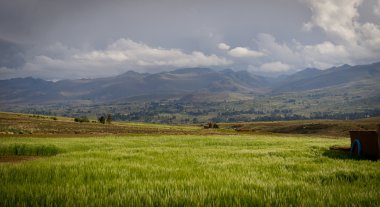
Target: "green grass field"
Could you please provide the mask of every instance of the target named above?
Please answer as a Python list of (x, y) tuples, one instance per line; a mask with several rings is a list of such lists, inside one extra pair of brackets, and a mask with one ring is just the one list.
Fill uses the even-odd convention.
[[(350, 140), (343, 134), (350, 128), (358, 127), (374, 129), (379, 118), (354, 121), (337, 121), (319, 122), (311, 121), (240, 123), (239, 127), (248, 130), (241, 133), (232, 129), (234, 124), (221, 124), (221, 129), (204, 129), (200, 126), (179, 126), (118, 122), (108, 125), (96, 123), (75, 123), (72, 118), (56, 117), (39, 117), (22, 114), (0, 113), (0, 206), (380, 206), (380, 162), (365, 160), (353, 157), (348, 153), (328, 150), (331, 145), (350, 146)], [(282, 133), (270, 133), (274, 130)]]
[(211, 136), (191, 135), (163, 135), (159, 136), (146, 135), (142, 136), (115, 136), (83, 138), (1, 138), (0, 147), (0, 155), (39, 155), (38, 159), (20, 162), (6, 162), (0, 164), (0, 206), (327, 206), (380, 206), (380, 162), (355, 159), (348, 155), (329, 151), (328, 147), (332, 145), (349, 145), (349, 139), (309, 138), (305, 136), (277, 135), (215, 135)]

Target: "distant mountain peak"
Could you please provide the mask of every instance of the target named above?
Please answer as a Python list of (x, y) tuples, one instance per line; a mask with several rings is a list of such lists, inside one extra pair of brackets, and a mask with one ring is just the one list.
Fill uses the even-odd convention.
[(141, 74), (132, 70), (130, 70), (120, 75), (134, 75)]
[(323, 71), (319, 69), (313, 68), (306, 68), (306, 69), (299, 71), (293, 74), (286, 77), (285, 75), (284, 80), (283, 78), (284, 82), (290, 82), (298, 80), (310, 78), (318, 75), (322, 73), (323, 73)]
[(314, 68), (306, 68), (306, 69), (299, 71), (301, 72), (305, 71), (303, 72), (310, 71), (322, 71), (320, 69)]
[(231, 73), (235, 72), (231, 69), (225, 69), (221, 71), (224, 73)]
[[(126, 100), (132, 97), (143, 96), (145, 97), (176, 96), (180, 94), (197, 94), (201, 92), (214, 93), (230, 93), (247, 95), (267, 93), (295, 92), (326, 88), (331, 87), (342, 87), (350, 86), (354, 83), (364, 82), (375, 85), (376, 90), (378, 87), (378, 80), (380, 77), (380, 62), (367, 65), (359, 65), (350, 67), (346, 65), (323, 70), (312, 68), (311, 67), (280, 79), (273, 80), (253, 74), (248, 71), (236, 71), (228, 69), (224, 70), (214, 70), (207, 68), (184, 68), (169, 72), (163, 72), (154, 74), (131, 71), (126, 72), (118, 76), (104, 78), (88, 79), (64, 80), (54, 82), (30, 77), (26, 78), (19, 78), (8, 80), (0, 80), (0, 103), (49, 103), (67, 101), (109, 101)], [(45, 96), (37, 96), (36, 94), (49, 94)]]
[(335, 67), (333, 67), (327, 70), (335, 70), (333, 69), (339, 70), (343, 70), (351, 68), (352, 66), (348, 64), (343, 64), (343, 65)]
[(140, 73), (130, 70), (126, 72), (117, 76), (117, 77), (121, 78), (126, 77), (139, 77), (145, 75), (141, 73)]
[(372, 81), (376, 83), (375, 79), (380, 77), (380, 67), (376, 67), (376, 64), (361, 65), (351, 66), (346, 64), (337, 67), (333, 67), (328, 69), (322, 70), (304, 70), (290, 76), (283, 81), (275, 90), (280, 91), (301, 91), (324, 88), (333, 87), (346, 85), (347, 86), (359, 81), (368, 80), (367, 83)]
[(208, 73), (215, 72), (212, 69), (208, 68), (180, 68), (182, 69), (177, 69), (169, 73), (178, 74), (195, 73), (201, 74), (202, 73)]

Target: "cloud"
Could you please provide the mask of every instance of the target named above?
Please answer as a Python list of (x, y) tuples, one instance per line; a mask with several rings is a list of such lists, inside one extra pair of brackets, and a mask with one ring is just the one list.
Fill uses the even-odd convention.
[(306, 23), (306, 28), (310, 29), (314, 27), (320, 27), (324, 32), (340, 41), (345, 41), (349, 42), (356, 41), (357, 36), (355, 32), (356, 21), (359, 16), (357, 8), (362, 2), (362, 0), (333, 0), (335, 1), (327, 0), (308, 0), (307, 2), (309, 6), (313, 13), (310, 22)]
[(311, 20), (303, 25), (304, 31), (309, 32), (318, 28), (322, 30), (328, 39), (315, 44), (304, 44), (294, 40), (291, 42), (285, 43), (277, 41), (273, 35), (264, 33), (258, 35), (252, 40), (256, 43), (258, 50), (268, 55), (259, 59), (257, 63), (253, 63), (249, 66), (249, 70), (262, 72), (267, 71), (279, 72), (296, 71), (308, 67), (314, 67), (324, 69), (334, 66), (344, 64), (358, 64), (379, 61), (380, 53), (380, 29), (379, 25), (369, 22), (359, 22), (358, 6), (363, 2), (360, 0), (337, 0), (333, 1), (327, 0), (320, 0), (318, 1), (308, 0), (306, 1), (312, 12)]
[(270, 62), (262, 64), (260, 67), (258, 67), (251, 65), (249, 66), (249, 70), (253, 72), (262, 72), (268, 74), (274, 74), (281, 73), (289, 71), (289, 70), (291, 67), (290, 65), (283, 63), (279, 61), (275, 61), (277, 62)]
[(281, 62), (277, 61), (278, 62), (273, 62), (262, 64), (261, 67), (262, 70), (268, 72), (285, 72), (289, 70), (290, 68), (290, 66)]
[(268, 54), (268, 57), (270, 57), (270, 61), (275, 61), (287, 62), (293, 65), (301, 65), (302, 63), (302, 59), (298, 51), (297, 52), (297, 47), (296, 45), (290, 46), (284, 43), (280, 43), (276, 40), (274, 36), (264, 33), (260, 33), (262, 34), (258, 34), (254, 41), (257, 45), (259, 49), (259, 50), (264, 51)]
[[(307, 2), (313, 13), (311, 21), (307, 23), (315, 27), (321, 28), (327, 36), (332, 38), (330, 41), (314, 45), (313, 50), (318, 50), (322, 54), (326, 56), (334, 56), (334, 58), (339, 58), (340, 62), (346, 61), (360, 63), (360, 62), (377, 61), (380, 56), (380, 26), (376, 24), (368, 22), (362, 23), (358, 20), (359, 16), (358, 7), (364, 1), (360, 0), (337, 0), (333, 1), (325, 0), (315, 1), (309, 0)], [(312, 46), (308, 46), (306, 50), (310, 51)]]
[[(88, 78), (103, 77), (113, 75), (117, 75), (129, 70), (149, 72), (157, 72), (170, 69), (185, 67), (202, 67), (223, 66), (231, 64), (233, 62), (223, 57), (219, 57), (213, 54), (207, 55), (198, 51), (194, 51), (190, 53), (186, 53), (178, 49), (169, 49), (157, 47), (151, 47), (143, 43), (134, 41), (129, 39), (119, 39), (102, 50), (82, 50), (75, 48), (69, 48), (60, 43), (47, 47), (43, 54), (34, 56), (22, 69), (18, 70), (18, 74), (28, 75), (47, 79), (80, 78), (84, 77)], [(5, 74), (12, 75), (7, 69), (1, 69), (0, 74)]]
[(380, 16), (380, 0), (377, 0), (376, 4), (373, 9), (374, 14)]
[[(269, 67), (270, 66), (278, 66), (282, 63), (290, 67), (287, 68), (285, 67), (278, 67), (284, 70), (272, 70), (278, 72), (286, 72), (291, 70), (296, 71), (303, 69), (307, 67), (314, 67), (324, 69), (337, 65), (345, 63), (351, 63), (350, 56), (351, 55), (347, 49), (344, 45), (335, 44), (329, 41), (324, 42), (312, 45), (304, 45), (299, 42), (295, 40), (289, 44), (278, 42), (272, 35), (268, 34), (259, 34), (254, 40), (258, 46), (258, 48), (268, 54), (264, 59), (260, 59), (265, 63), (270, 63)], [(261, 68), (263, 67), (255, 66)], [(270, 68), (264, 67), (268, 69)], [(271, 64), (276, 63), (278, 64)]]
[[(208, 10), (214, 7), (201, 4), (187, 3), (192, 9), (175, 4), (171, 7), (153, 5), (149, 3), (138, 3), (121, 7), (120, 4), (106, 4), (105, 10), (99, 10), (100, 6), (86, 7), (71, 3), (48, 4), (38, 1), (31, 5), (47, 7), (45, 15), (37, 16), (23, 4), (18, 5), (24, 12), (16, 12), (8, 5), (0, 8), (4, 17), (14, 13), (21, 14), (9, 18), (1, 18), (0, 25), (6, 29), (0, 34), (1, 38), (9, 39), (15, 42), (31, 44), (32, 49), (24, 50), (7, 50), (0, 54), (0, 78), (24, 76), (33, 76), (49, 79), (102, 77), (119, 74), (129, 70), (144, 72), (156, 72), (184, 67), (219, 67), (237, 69), (248, 69), (262, 73), (290, 73), (309, 67), (324, 69), (341, 64), (362, 64), (379, 61), (380, 53), (380, 0), (374, 0), (369, 3), (363, 0), (302, 0), (289, 2), (290, 9), (273, 7), (279, 2), (269, 0), (264, 14), (261, 7), (255, 7), (258, 11), (252, 12), (253, 7), (242, 4), (219, 4), (221, 10), (234, 8), (233, 12), (238, 11), (237, 15), (227, 16), (220, 10)], [(169, 10), (178, 11), (192, 11), (188, 13), (180, 12), (186, 18), (179, 20), (174, 18)], [(150, 18), (144, 18), (154, 6), (161, 11)], [(207, 18), (211, 21), (198, 21), (211, 14), (221, 18)], [(286, 23), (288, 30), (278, 30)], [(304, 37), (297, 39), (290, 39), (292, 35)], [(196, 19), (193, 11), (201, 12)], [(150, 26), (141, 27), (141, 21)], [(133, 38), (134, 40), (120, 38), (125, 36)], [(270, 11), (275, 14), (266, 18)], [(309, 8), (311, 15), (303, 10)], [(88, 13), (79, 8), (88, 8)], [(156, 45), (171, 45), (160, 48)], [(117, 40), (110, 43), (108, 38)], [(248, 15), (240, 15), (243, 10)], [(264, 23), (258, 20), (264, 19), (268, 20)], [(262, 33), (264, 28), (269, 33)], [(54, 16), (57, 12), (63, 15)], [(300, 7), (299, 2), (305, 2)], [(253, 5), (252, 1), (246, 5)], [(125, 13), (125, 9), (132, 11)], [(156, 21), (147, 21), (152, 18)], [(126, 27), (120, 27), (121, 23)], [(25, 12), (29, 15), (23, 16)], [(253, 37), (253, 41), (248, 40)]]
[(153, 48), (143, 43), (135, 42), (129, 39), (121, 39), (108, 46), (106, 50), (99, 50), (75, 55), (74, 58), (83, 61), (94, 61), (100, 63), (105, 62), (126, 63), (133, 66), (154, 67), (162, 66), (173, 67), (187, 67), (210, 66), (226, 65), (231, 64), (231, 61), (214, 55), (206, 55), (201, 52), (195, 51), (189, 54), (183, 52), (179, 49)]
[(350, 55), (345, 46), (333, 44), (332, 42), (326, 41), (315, 45), (308, 45), (302, 46), (301, 50), (301, 54), (304, 61), (304, 64), (308, 67), (313, 67), (317, 68), (324, 69), (337, 65), (345, 63), (352, 63), (349, 57)]
[(264, 56), (265, 54), (261, 52), (255, 51), (245, 47), (236, 47), (228, 51), (228, 54), (233, 57), (242, 58), (255, 58)]
[(229, 50), (230, 48), (230, 46), (224, 43), (219, 43), (218, 46), (219, 49), (224, 50)]
[(21, 67), (25, 62), (25, 49), (23, 45), (15, 43), (15, 42), (8, 41), (0, 38), (0, 68), (2, 67), (15, 68)]
[(5, 67), (0, 67), (0, 79), (7, 78), (20, 77), (20, 75), (17, 70)]

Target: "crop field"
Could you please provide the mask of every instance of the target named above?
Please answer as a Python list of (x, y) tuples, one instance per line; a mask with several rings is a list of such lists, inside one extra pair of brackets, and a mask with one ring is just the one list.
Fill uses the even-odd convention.
[[(78, 134), (74, 136), (62, 136), (55, 134), (42, 135), (38, 133), (26, 134), (2, 134), (0, 138), (0, 206), (380, 206), (380, 162), (359, 159), (343, 152), (328, 150), (331, 145), (350, 146), (349, 138), (299, 134), (257, 133), (241, 134), (222, 129), (206, 131), (192, 126), (178, 127), (189, 134), (168, 133), (168, 130), (180, 130), (172, 126), (130, 124), (134, 127), (153, 129), (162, 129), (163, 134), (146, 133), (106, 134)], [(66, 121), (71, 126), (70, 120), (45, 119), (60, 126)], [(26, 119), (24, 115), (15, 121), (25, 123)], [(114, 123), (118, 126), (129, 123)], [(18, 128), (23, 124), (17, 123)]]

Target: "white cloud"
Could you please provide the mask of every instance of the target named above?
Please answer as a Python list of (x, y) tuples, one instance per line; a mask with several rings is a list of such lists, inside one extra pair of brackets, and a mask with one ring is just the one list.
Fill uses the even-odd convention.
[[(305, 49), (308, 52), (314, 50), (313, 54), (317, 53), (324, 56), (323, 58), (319, 56), (322, 60), (317, 60), (327, 63), (325, 64), (347, 63), (352, 62), (356, 63), (378, 61), (380, 56), (380, 26), (376, 24), (367, 22), (362, 23), (358, 20), (359, 16), (358, 7), (364, 1), (360, 0), (336, 0), (332, 1), (328, 0), (321, 0), (317, 1), (307, 0), (308, 3), (313, 13), (311, 20), (308, 24), (321, 28), (332, 39), (323, 43), (306, 46)], [(380, 1), (377, 2), (380, 6)]]
[(290, 43), (284, 43), (278, 42), (271, 34), (258, 34), (254, 41), (258, 47), (258, 50), (267, 54), (267, 56), (260, 58), (256, 64), (252, 64), (248, 67), (254, 71), (266, 71), (283, 72), (291, 70), (296, 71), (308, 67), (314, 67), (324, 69), (334, 66), (344, 64), (358, 64), (379, 61), (380, 53), (380, 26), (376, 24), (368, 22), (363, 23), (358, 20), (359, 16), (358, 7), (362, 2), (362, 0), (320, 0), (316, 1), (310, 0), (306, 0), (312, 12), (311, 20), (303, 25), (304, 31), (311, 32), (315, 28), (319, 28), (326, 34), (327, 40), (314, 44), (303, 44), (295, 40)]
[(284, 63), (277, 61), (278, 62), (273, 62), (265, 63), (260, 66), (260, 69), (265, 72), (276, 73), (281, 72), (285, 72), (289, 70), (290, 68), (290, 66)]
[(370, 51), (367, 52), (369, 53), (373, 53), (374, 51), (379, 52), (380, 52), (380, 26), (372, 23), (363, 23), (365, 24), (361, 25), (359, 33), (361, 38), (361, 39), (357, 46), (365, 48)]
[(278, 61), (274, 61), (276, 62), (268, 62), (257, 66), (255, 65), (249, 65), (248, 67), (248, 71), (253, 72), (259, 72), (259, 73), (272, 76), (273, 75), (277, 76), (276, 75), (288, 72), (292, 67), (292, 66), (285, 63)]
[(17, 70), (4, 67), (1, 67), (0, 70), (0, 79), (7, 78), (20, 77), (20, 75), (16, 72), (18, 72)]
[[(313, 12), (312, 19), (308, 24), (312, 24), (313, 26), (317, 26), (323, 30), (328, 35), (336, 38), (331, 40), (336, 44), (342, 44), (346, 49), (351, 51), (349, 52), (354, 52), (358, 50), (364, 52), (368, 55), (373, 52), (373, 50), (380, 50), (380, 26), (376, 24), (368, 22), (362, 23), (358, 21), (359, 14), (358, 7), (362, 2), (362, 0), (337, 0), (333, 1), (325, 0), (315, 1), (309, 0), (308, 2), (310, 7)], [(377, 5), (374, 9), (375, 11), (380, 5), (380, 0), (378, 0)]]
[(340, 41), (345, 41), (349, 42), (356, 41), (357, 36), (355, 32), (356, 21), (359, 16), (357, 8), (362, 2), (362, 0), (333, 0), (335, 1), (327, 0), (307, 0), (308, 3), (313, 14), (312, 13), (311, 21), (305, 24), (306, 28), (310, 29), (316, 26), (320, 28), (325, 32), (332, 37), (337, 39)]
[(302, 30), (305, 31), (309, 32), (310, 31), (311, 31), (314, 26), (311, 22), (306, 22), (308, 23), (304, 23)]
[(241, 58), (256, 58), (264, 56), (265, 54), (261, 52), (255, 51), (245, 47), (236, 47), (228, 51), (228, 54), (231, 56)]
[(261, 51), (265, 51), (272, 60), (287, 62), (293, 65), (298, 65), (302, 64), (302, 59), (298, 51), (296, 51), (295, 47), (292, 48), (288, 45), (284, 43), (280, 43), (276, 41), (276, 40), (272, 35), (264, 33), (260, 33), (262, 34), (258, 34), (256, 39), (254, 39), (254, 40), (258, 46)]
[[(312, 45), (303, 45), (295, 40), (290, 44), (281, 43), (277, 41), (272, 35), (268, 34), (259, 34), (256, 39), (254, 39), (260, 49), (268, 54), (266, 58), (261, 60), (268, 63), (273, 63), (273, 62), (286, 64), (290, 67), (285, 70), (287, 71), (291, 70), (295, 71), (303, 69), (307, 67), (314, 67), (322, 69), (325, 69), (335, 65), (339, 65), (345, 63), (351, 63), (350, 56), (351, 54), (349, 53), (344, 45), (340, 45), (327, 41), (318, 44)], [(271, 64), (268, 66), (272, 66), (275, 64)], [(286, 68), (284, 67), (277, 67), (280, 68)]]
[(129, 39), (121, 39), (108, 46), (106, 50), (94, 51), (76, 55), (75, 54), (74, 58), (87, 61), (106, 62), (124, 62), (130, 65), (135, 66), (153, 67), (157, 66), (180, 67), (216, 66), (232, 64), (230, 60), (213, 55), (206, 55), (201, 52), (195, 51), (189, 54), (185, 53), (178, 49), (153, 48), (143, 43), (135, 42)]
[(229, 50), (230, 48), (230, 46), (225, 43), (219, 43), (218, 46), (219, 49), (224, 50)]
[(374, 14), (380, 16), (380, 0), (377, 0), (376, 4), (373, 9)]
[[(133, 41), (129, 39), (119, 39), (107, 47), (103, 50), (87, 50), (71, 49), (60, 43), (55, 44), (46, 49), (46, 54), (37, 55), (27, 62), (23, 68), (18, 70), (19, 75), (24, 74), (47, 79), (78, 78), (89, 78), (102, 77), (120, 74), (128, 70), (142, 71), (147, 72), (158, 72), (162, 70), (166, 70), (184, 67), (200, 67), (223, 66), (231, 64), (233, 62), (223, 57), (219, 57), (213, 54), (209, 55), (196, 51), (187, 54), (179, 49), (169, 49), (157, 47), (151, 47), (143, 43)], [(8, 70), (2, 69), (0, 73), (6, 75), (13, 76)]]

